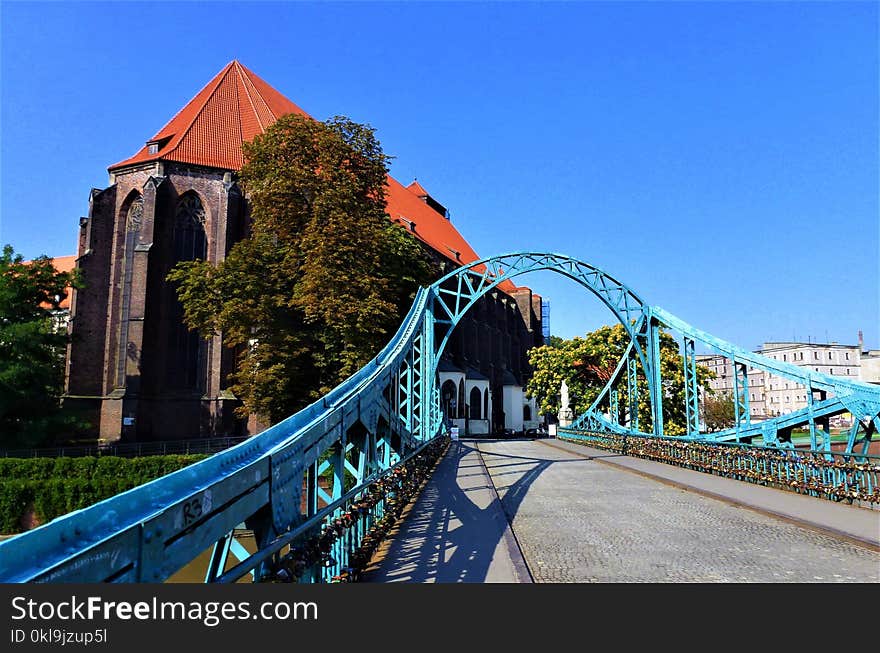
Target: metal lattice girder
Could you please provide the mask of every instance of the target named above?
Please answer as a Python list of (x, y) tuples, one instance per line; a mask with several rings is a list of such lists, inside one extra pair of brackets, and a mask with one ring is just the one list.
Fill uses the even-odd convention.
[(693, 339), (685, 337), (683, 344), (683, 361), (686, 419), (686, 427), (688, 435), (698, 434), (700, 430), (698, 385), (696, 363), (695, 344)]
[[(815, 425), (818, 419), (824, 423), (830, 417), (850, 412), (858, 419), (873, 419), (880, 414), (880, 387), (819, 373), (811, 369), (772, 359), (738, 347), (694, 327), (657, 306), (651, 308), (652, 313), (665, 327), (681, 332), (686, 336), (705, 345), (713, 351), (729, 358), (739, 365), (737, 377), (743, 392), (742, 401), (738, 401), (737, 424), (734, 428), (706, 435), (709, 439), (723, 441), (763, 435), (765, 443), (779, 443), (778, 434), (799, 426), (810, 425), (813, 448), (829, 449), (830, 437), (827, 430), (823, 429), (823, 437), (820, 443)], [(804, 386), (807, 390), (808, 407), (757, 424), (747, 422), (749, 412), (745, 366), (764, 371)], [(812, 396), (813, 392), (822, 393), (823, 398), (816, 402)], [(833, 397), (825, 398), (829, 393), (833, 393)]]
[[(645, 305), (635, 292), (600, 269), (567, 256), (551, 253), (521, 252), (479, 260), (457, 269), (442, 278), (431, 287), (434, 299), (433, 312), (453, 328), (479, 298), (503, 282), (523, 274), (543, 270), (550, 270), (571, 278), (595, 294), (614, 314), (633, 339), (645, 317)], [(434, 365), (444, 350), (453, 329), (449, 327), (437, 348)], [(639, 344), (635, 343), (639, 356), (644, 358), (644, 353)]]
[[(355, 496), (370, 477), (371, 465), (385, 470), (440, 432), (441, 420), (436, 365), (454, 327), (480, 297), (516, 275), (547, 269), (575, 280), (596, 295), (612, 312), (630, 336), (630, 349), (602, 395), (617, 391), (618, 375), (626, 367), (630, 411), (627, 426), (591, 410), (580, 419), (592, 431), (624, 435), (638, 433), (637, 363), (641, 363), (648, 385), (654, 433), (663, 433), (663, 395), (659, 340), (661, 327), (673, 329), (740, 363), (801, 383), (809, 390), (833, 394), (801, 410), (757, 425), (744, 419), (733, 429), (709, 435), (716, 440), (762, 435), (765, 442), (787, 446), (777, 436), (800, 424), (823, 422), (833, 415), (850, 412), (865, 424), (862, 441), (854, 428), (847, 446), (852, 449), (860, 441), (864, 451), (880, 423), (880, 388), (832, 377), (753, 354), (700, 331), (658, 307), (646, 305), (636, 293), (595, 266), (559, 254), (524, 252), (484, 259), (459, 268), (430, 287), (419, 290), (407, 316), (392, 339), (373, 360), (318, 401), (245, 442), (181, 470), (0, 543), (0, 582), (49, 581), (80, 582), (160, 582), (213, 545), (216, 551), (209, 576), (215, 577), (236, 544), (229, 534), (242, 523), (254, 526), (259, 550), (238, 565), (261, 572), (271, 568), (269, 546), (293, 541), (294, 534), (338, 513), (346, 496)], [(332, 457), (335, 483), (330, 495), (317, 483), (327, 453)], [(327, 506), (327, 501), (343, 492), (346, 468), (360, 485)], [(372, 437), (347, 438), (362, 426)], [(739, 413), (747, 419), (748, 405), (743, 401)], [(303, 485), (306, 491), (305, 514), (301, 512)]]
[(629, 410), (629, 420), (628, 425), (630, 430), (638, 431), (639, 396), (638, 391), (638, 382), (637, 371), (638, 363), (635, 358), (628, 356), (627, 361), (628, 406)]
[(648, 334), (648, 363), (645, 368), (648, 376), (648, 382), (652, 406), (652, 430), (655, 435), (663, 435), (663, 390), (661, 370), (660, 343), (660, 324), (652, 315), (648, 322), (649, 329)]
[(748, 380), (748, 369), (746, 364), (733, 360), (735, 392), (734, 394), (735, 402), (735, 422), (737, 426), (746, 425), (750, 422), (750, 412)]

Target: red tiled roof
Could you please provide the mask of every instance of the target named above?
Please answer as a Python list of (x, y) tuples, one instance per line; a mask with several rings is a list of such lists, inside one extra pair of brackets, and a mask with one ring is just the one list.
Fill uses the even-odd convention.
[[(51, 259), (53, 266), (58, 272), (71, 272), (76, 266), (76, 256), (70, 255), (72, 256), (62, 256)], [(70, 298), (72, 290), (68, 285), (66, 296), (59, 305), (59, 309), (70, 309)], [(51, 308), (49, 304), (44, 304), (44, 307)], [(28, 264), (33, 261), (26, 261), (23, 263)]]
[[(242, 143), (252, 139), (283, 115), (294, 112), (304, 116), (308, 114), (238, 62), (232, 60), (134, 156), (111, 166), (110, 172), (131, 165), (160, 160), (167, 160), (232, 170), (239, 170), (243, 164)], [(479, 257), (450, 221), (418, 198), (428, 194), (421, 185), (414, 181), (407, 189), (389, 175), (387, 190), (387, 210), (392, 220), (411, 228), (414, 235), (445, 257), (461, 265), (473, 262)], [(499, 287), (507, 293), (517, 288), (513, 283), (505, 281)], [(149, 143), (158, 144), (158, 151), (150, 154)]]
[[(134, 156), (109, 167), (110, 171), (129, 165), (158, 160), (167, 160), (237, 170), (243, 165), (241, 143), (250, 140), (283, 115), (290, 113), (307, 114), (253, 73), (236, 61), (232, 61), (217, 75)], [(158, 143), (157, 153), (149, 153), (149, 143)]]
[(424, 197), (429, 195), (425, 188), (416, 180), (413, 180), (406, 188), (419, 197)]

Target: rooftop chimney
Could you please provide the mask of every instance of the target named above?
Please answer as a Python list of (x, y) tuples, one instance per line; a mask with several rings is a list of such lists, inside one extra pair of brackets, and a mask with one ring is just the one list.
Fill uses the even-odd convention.
[(863, 351), (864, 347), (863, 340), (863, 333), (861, 329), (858, 332), (858, 347), (860, 352)]

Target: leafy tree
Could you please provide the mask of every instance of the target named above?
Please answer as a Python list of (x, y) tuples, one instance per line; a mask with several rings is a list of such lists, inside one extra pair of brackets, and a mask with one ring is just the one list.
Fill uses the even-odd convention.
[(389, 220), (385, 212), (387, 160), (371, 128), (339, 116), (324, 123), (293, 114), (283, 117), (243, 148), (246, 161), (239, 178), (250, 199), (252, 223), (247, 237), (234, 245), (221, 265), (195, 261), (179, 264), (168, 278), (177, 284), (187, 325), (206, 336), (222, 332), (226, 344), (239, 352), (231, 390), (244, 402), (239, 414), (255, 413), (276, 422), (317, 399), (372, 358), (394, 332), (419, 286), (431, 281), (436, 272), (416, 238)]
[(706, 392), (704, 398), (702, 405), (702, 416), (706, 427), (709, 432), (718, 431), (735, 426), (735, 404), (733, 395), (729, 392), (720, 393), (712, 392)]
[[(527, 395), (536, 397), (542, 414), (557, 414), (560, 408), (558, 394), (563, 379), (567, 383), (574, 413), (578, 416), (587, 410), (610, 379), (629, 342), (629, 337), (622, 325), (604, 326), (581, 337), (565, 340), (555, 346), (545, 346), (530, 350), (529, 355), (534, 372), (526, 387)], [(661, 372), (664, 385), (663, 411), (664, 415), (664, 432), (669, 435), (685, 433), (686, 425), (683, 362), (678, 344), (669, 333), (661, 332), (660, 350)], [(651, 423), (650, 398), (646, 379), (640, 363), (638, 369), (639, 403), (638, 413), (640, 430), (649, 430)], [(702, 366), (697, 366), (698, 384), (707, 391), (711, 372)], [(619, 393), (620, 410), (628, 410), (626, 391)], [(625, 380), (620, 388), (626, 388)]]
[(71, 425), (61, 414), (59, 398), (63, 388), (64, 360), (67, 335), (54, 326), (53, 315), (67, 295), (67, 288), (79, 284), (77, 274), (56, 271), (50, 258), (43, 256), (26, 263), (20, 255), (15, 254), (12, 246), (6, 244), (0, 257), (0, 447), (36, 446)]

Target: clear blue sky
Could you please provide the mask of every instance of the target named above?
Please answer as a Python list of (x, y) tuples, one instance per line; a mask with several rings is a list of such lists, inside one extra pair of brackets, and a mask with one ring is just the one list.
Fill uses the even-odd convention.
[[(231, 59), (239, 60), (319, 120), (340, 113), (375, 127), (386, 152), (395, 156), (391, 173), (405, 184), (415, 177), (449, 208), (455, 224), (481, 255), (526, 249), (558, 251), (595, 263), (629, 284), (644, 297), (708, 332), (750, 348), (767, 339), (811, 338), (852, 343), (861, 328), (868, 346), (880, 347), (878, 173), (878, 3), (581, 3), (503, 4), (112, 3), (2, 3), (2, 169), (0, 239), (26, 256), (75, 254), (78, 218), (86, 214), (89, 188), (107, 186), (106, 167), (131, 155)], [(523, 281), (552, 300), (552, 331), (567, 338), (608, 320), (597, 301), (563, 278), (544, 274)]]

